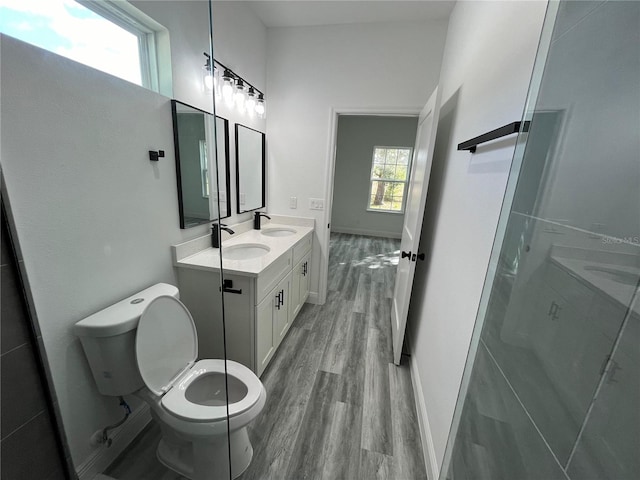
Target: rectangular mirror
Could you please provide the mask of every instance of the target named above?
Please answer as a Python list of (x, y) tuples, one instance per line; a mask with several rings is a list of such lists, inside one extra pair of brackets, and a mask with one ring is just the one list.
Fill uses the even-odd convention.
[[(216, 219), (230, 216), (230, 204), (228, 200), (229, 182), (229, 155), (228, 151), (229, 137), (228, 120), (215, 116), (215, 129), (216, 141), (212, 143), (208, 140), (214, 131), (210, 123), (213, 116), (209, 113), (178, 101), (171, 100), (172, 110), (180, 221), (180, 227), (184, 229), (199, 225)], [(218, 175), (210, 175), (210, 172), (216, 173), (216, 165)]]
[(236, 160), (237, 213), (241, 213), (265, 207), (265, 134), (240, 124), (235, 124)]

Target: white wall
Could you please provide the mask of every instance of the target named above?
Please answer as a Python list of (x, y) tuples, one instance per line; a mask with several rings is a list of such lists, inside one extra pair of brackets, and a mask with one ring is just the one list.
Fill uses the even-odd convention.
[(475, 154), (455, 150), (458, 143), (521, 118), (546, 7), (546, 2), (457, 2), (450, 18), (440, 81), (442, 100), (433, 166), (421, 238), (421, 250), (427, 254), (427, 261), (418, 264), (410, 308), (409, 325), (413, 359), (416, 364), (429, 423), (434, 456), (438, 467), (442, 461), (482, 289), (515, 144), (515, 136), (479, 148)]
[[(267, 83), (269, 94), (267, 135), (268, 147), (268, 198), (269, 212), (315, 218), (317, 227), (312, 257), (311, 293), (317, 299), (321, 261), (326, 261), (328, 254), (328, 213), (330, 206), (326, 193), (328, 169), (333, 154), (329, 150), (331, 131), (332, 108), (370, 109), (384, 111), (391, 107), (400, 107), (419, 112), (438, 82), (446, 28), (446, 21), (429, 23), (391, 23), (294, 28), (268, 28)], [(325, 199), (325, 211), (309, 210), (309, 198)], [(289, 209), (290, 196), (297, 197), (298, 209)]]
[[(214, 1), (213, 8), (214, 57), (241, 76), (265, 94), (268, 116), (270, 105), (270, 98), (266, 89), (267, 59), (267, 29), (249, 7), (242, 2), (222, 2)], [(223, 222), (227, 224), (234, 224), (251, 219), (253, 212), (237, 215), (236, 186), (236, 161), (235, 138), (235, 124), (241, 124), (266, 134), (267, 119), (260, 119), (255, 116), (250, 117), (245, 113), (241, 113), (235, 108), (229, 108), (223, 100), (216, 105), (216, 114), (229, 120), (230, 197), (232, 215)], [(267, 136), (267, 152), (269, 148), (269, 137)], [(266, 211), (270, 211), (268, 201)]]
[[(163, 96), (56, 55), (1, 36), (2, 167), (35, 306), (74, 463), (77, 467), (90, 460), (97, 451), (88, 445), (89, 437), (97, 430), (120, 419), (122, 412), (113, 398), (103, 397), (97, 391), (80, 345), (72, 330), (73, 323), (155, 282), (176, 283), (169, 246), (208, 233), (208, 224), (183, 231), (179, 229), (173, 137), (169, 98)], [(209, 50), (208, 4), (204, 2), (144, 2), (135, 2), (141, 10), (170, 29), (175, 98), (203, 109), (211, 110), (211, 102), (202, 89), (203, 52)], [(257, 31), (254, 48), (228, 53), (264, 72), (264, 32)], [(218, 19), (238, 37), (245, 36), (242, 11), (225, 19), (223, 10)], [(164, 149), (167, 156), (156, 163), (149, 162), (147, 150)], [(264, 88), (264, 74), (257, 74), (260, 87)]]
[(404, 217), (402, 212), (396, 213), (368, 211), (371, 183), (372, 157), (375, 146), (403, 147), (414, 148), (418, 117), (400, 117), (340, 115), (338, 121), (333, 196), (331, 218), (331, 231), (396, 238), (400, 238)]

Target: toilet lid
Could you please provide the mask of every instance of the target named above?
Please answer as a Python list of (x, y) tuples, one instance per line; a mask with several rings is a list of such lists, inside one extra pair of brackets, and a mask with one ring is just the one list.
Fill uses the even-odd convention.
[(191, 367), (197, 358), (197, 337), (195, 325), (187, 308), (178, 300), (171, 296), (159, 296), (150, 302), (140, 317), (136, 337), (136, 350), (137, 362), (140, 374), (147, 387), (157, 395), (161, 395), (169, 389), (174, 381), (185, 371)]

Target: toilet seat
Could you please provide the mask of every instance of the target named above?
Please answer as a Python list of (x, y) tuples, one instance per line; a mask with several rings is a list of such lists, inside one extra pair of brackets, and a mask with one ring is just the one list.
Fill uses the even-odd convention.
[(225, 359), (206, 359), (195, 362), (197, 355), (197, 335), (195, 325), (189, 311), (179, 300), (172, 296), (159, 296), (150, 302), (140, 317), (136, 337), (136, 356), (139, 372), (146, 386), (155, 394), (161, 397), (160, 403), (168, 413), (180, 419), (190, 422), (213, 422), (227, 419), (226, 388), (229, 384), (229, 399), (233, 396), (231, 390), (239, 387), (244, 394), (239, 400), (228, 404), (229, 419), (242, 414), (258, 404), (264, 389), (258, 377), (248, 368), (234, 361), (226, 361), (227, 380), (219, 385), (199, 385), (199, 387), (214, 387), (212, 401), (219, 397), (219, 405), (206, 405), (189, 400), (187, 390), (198, 382), (203, 382), (207, 375), (216, 374), (225, 375)]
[[(227, 419), (227, 408), (226, 403), (218, 406), (206, 405), (192, 402), (186, 397), (187, 389), (196, 382), (202, 379), (204, 375), (212, 373), (223, 375), (225, 371), (224, 360), (212, 359), (200, 360), (187, 371), (162, 398), (161, 404), (170, 414), (182, 419), (197, 422), (207, 422), (223, 420)], [(229, 418), (233, 417), (241, 414), (253, 407), (258, 401), (262, 391), (262, 384), (256, 375), (245, 366), (233, 361), (227, 361), (227, 373), (229, 377), (234, 377), (246, 386), (246, 393), (239, 401), (229, 403)], [(221, 393), (222, 398), (226, 400), (224, 389)]]

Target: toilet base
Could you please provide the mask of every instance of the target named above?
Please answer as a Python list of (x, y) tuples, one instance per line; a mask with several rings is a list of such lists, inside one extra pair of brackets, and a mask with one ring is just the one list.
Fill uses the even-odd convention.
[[(191, 480), (227, 480), (229, 476), (229, 461), (226, 436), (213, 438), (208, 441), (191, 443), (186, 441), (178, 443), (174, 439), (170, 440), (162, 438), (157, 449), (157, 456), (160, 462), (168, 468)], [(251, 445), (246, 427), (230, 433), (230, 438), (232, 478), (237, 478), (247, 469), (251, 462), (253, 454), (253, 449)]]

